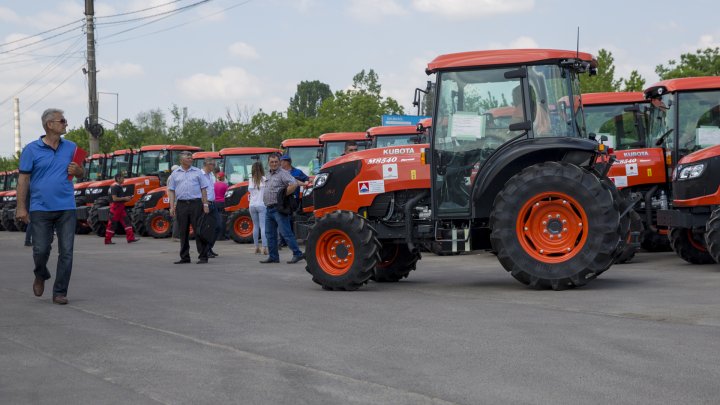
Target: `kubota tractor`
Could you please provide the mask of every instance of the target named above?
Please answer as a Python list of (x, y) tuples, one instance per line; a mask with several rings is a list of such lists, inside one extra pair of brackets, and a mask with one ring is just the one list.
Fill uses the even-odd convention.
[[(167, 193), (167, 186), (163, 185), (148, 192), (138, 201), (132, 209), (132, 218), (134, 228), (143, 230), (145, 236), (149, 235), (155, 238), (169, 238), (172, 234), (172, 229), (173, 219), (170, 214), (169, 209), (169, 197)], [(219, 152), (195, 152), (193, 155), (193, 165), (199, 168), (203, 167), (205, 159), (212, 158), (221, 163), (221, 157)]]
[(14, 231), (18, 230), (14, 216), (14, 209), (16, 205), (16, 191), (19, 173), (19, 170), (15, 170), (2, 172), (0, 176), (0, 230)]
[(281, 146), (284, 155), (290, 156), (294, 167), (298, 168), (309, 176), (314, 176), (320, 168), (318, 156), (321, 152), (322, 148), (321, 144), (318, 138), (291, 138), (282, 141)]
[(369, 148), (378, 148), (392, 146), (419, 144), (428, 142), (424, 133), (418, 131), (418, 126), (380, 126), (367, 129), (367, 136), (370, 140), (370, 144)]
[[(720, 77), (697, 77), (662, 81), (650, 87), (645, 93), (652, 96), (655, 114), (651, 116), (651, 135), (662, 134), (668, 149), (667, 158), (678, 162), (672, 173), (672, 208), (659, 210), (657, 222), (670, 228), (669, 237), (672, 248), (683, 260), (695, 264), (708, 264), (717, 262), (720, 257), (720, 167)], [(684, 155), (680, 160), (674, 160)]]
[[(98, 154), (94, 154), (87, 158), (84, 164), (84, 178), (77, 180), (74, 184), (74, 192), (76, 207), (86, 207), (87, 203), (86, 190), (93, 182), (107, 179), (113, 154), (107, 154), (102, 153)], [(76, 234), (89, 234), (92, 230), (86, 219), (77, 219)]]
[[(587, 52), (534, 49), (469, 52), (439, 56), (428, 65), (427, 74), (437, 74), (431, 145), (406, 145), (366, 150), (343, 156), (325, 164), (314, 180), (313, 196), (316, 224), (311, 228), (306, 247), (307, 269), (315, 282), (330, 290), (356, 290), (370, 279), (394, 281), (407, 277), (420, 257), (418, 246), (444, 241), (460, 250), (493, 249), (501, 263), (518, 281), (531, 287), (561, 289), (585, 284), (609, 268), (624, 246), (629, 221), (622, 217), (614, 186), (603, 178), (606, 165), (595, 162), (606, 146), (587, 138), (577, 76), (595, 70), (596, 62)], [(516, 111), (511, 121), (489, 119), (488, 110), (504, 106), (511, 100)]]
[[(640, 245), (650, 251), (669, 250), (669, 243), (663, 243), (667, 238), (665, 229), (659, 230), (654, 220), (653, 210), (643, 201), (647, 192), (661, 188), (667, 191), (669, 186), (665, 180), (664, 159), (660, 147), (653, 150), (647, 146), (647, 123), (650, 104), (642, 92), (608, 92), (582, 94), (582, 100), (585, 113), (587, 133), (592, 137), (605, 139), (604, 143), (614, 151), (614, 160), (608, 172), (608, 177), (616, 182), (616, 187), (624, 198), (622, 210), (634, 208), (629, 214), (631, 224), (626, 247), (621, 255), (617, 258), (616, 263), (623, 263), (631, 261)], [(655, 159), (649, 159), (646, 155), (654, 154)], [(628, 178), (627, 173), (634, 174)]]
[(220, 150), (223, 161), (225, 175), (229, 186), (225, 196), (225, 211), (227, 215), (226, 230), (231, 239), (238, 243), (252, 243), (253, 224), (249, 211), (249, 199), (248, 186), (251, 175), (251, 168), (254, 163), (260, 161), (266, 173), (269, 169), (267, 165), (268, 156), (272, 153), (282, 153), (280, 149), (255, 147), (233, 147)]

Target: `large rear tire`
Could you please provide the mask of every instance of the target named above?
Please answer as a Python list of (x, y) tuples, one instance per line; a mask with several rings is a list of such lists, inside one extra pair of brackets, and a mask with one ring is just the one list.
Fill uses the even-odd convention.
[(352, 212), (344, 211), (336, 211), (319, 219), (310, 230), (306, 245), (306, 271), (312, 275), (313, 281), (328, 290), (357, 290), (373, 276), (376, 265), (380, 262), (380, 245), (375, 236), (375, 232), (366, 220)]
[(240, 210), (233, 212), (229, 217), (226, 223), (226, 228), (229, 235), (236, 243), (249, 243), (253, 242), (253, 227), (254, 225), (248, 209), (240, 209)]
[(93, 205), (90, 209), (88, 213), (88, 222), (94, 234), (100, 237), (105, 237), (106, 227), (107, 223), (99, 221), (98, 216), (98, 211), (99, 205)]
[(382, 242), (381, 240), (380, 260), (376, 266), (374, 275), (371, 279), (377, 282), (396, 282), (404, 278), (407, 278), (411, 271), (416, 270), (416, 264), (421, 258), (420, 252), (410, 252), (406, 243)]
[(714, 209), (706, 225), (705, 239), (707, 250), (710, 255), (716, 263), (720, 263), (720, 207), (715, 209)]
[(144, 206), (142, 203), (138, 203), (130, 210), (129, 215), (129, 219), (134, 229), (135, 234), (143, 236), (148, 236), (149, 232), (148, 228), (146, 226), (146, 215), (144, 211)]
[(671, 228), (669, 235), (671, 247), (679, 257), (688, 262), (694, 264), (711, 264), (715, 262), (705, 246), (704, 237), (700, 237), (693, 232), (692, 229), (684, 228)]
[(168, 210), (162, 209), (164, 210), (157, 210), (150, 213), (147, 217), (144, 225), (149, 235), (155, 238), (169, 238), (172, 234), (173, 219)]
[(643, 222), (639, 214), (633, 210), (629, 212), (630, 223), (630, 227), (627, 233), (627, 237), (622, 251), (615, 261), (615, 264), (622, 264), (630, 262), (634, 257), (637, 251), (637, 245), (631, 243), (632, 233), (637, 233), (641, 237), (644, 231), (644, 227)]
[(612, 195), (594, 174), (575, 165), (557, 162), (546, 162), (530, 166), (511, 178), (496, 198), (490, 220), (492, 246), (504, 268), (522, 283), (534, 288), (551, 288), (559, 290), (574, 286), (582, 286), (612, 265), (620, 238), (626, 236), (620, 233), (618, 206)]

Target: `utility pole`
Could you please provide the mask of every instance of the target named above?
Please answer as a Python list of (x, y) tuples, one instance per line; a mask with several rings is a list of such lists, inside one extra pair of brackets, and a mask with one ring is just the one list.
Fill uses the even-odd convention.
[(84, 127), (88, 133), (89, 144), (90, 148), (90, 154), (99, 153), (99, 138), (102, 134), (103, 130), (102, 126), (98, 123), (98, 96), (96, 90), (97, 85), (96, 80), (96, 65), (95, 50), (94, 27), (94, 0), (85, 0), (86, 29), (87, 39), (87, 62), (88, 68), (87, 73), (88, 77), (89, 103), (89, 115)]

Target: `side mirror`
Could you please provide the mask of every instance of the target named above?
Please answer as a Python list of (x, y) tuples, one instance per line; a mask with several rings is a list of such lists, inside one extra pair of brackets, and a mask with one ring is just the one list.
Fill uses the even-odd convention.
[(523, 122), (510, 124), (508, 128), (509, 131), (527, 131), (531, 130), (532, 126), (531, 122), (529, 121), (525, 121)]

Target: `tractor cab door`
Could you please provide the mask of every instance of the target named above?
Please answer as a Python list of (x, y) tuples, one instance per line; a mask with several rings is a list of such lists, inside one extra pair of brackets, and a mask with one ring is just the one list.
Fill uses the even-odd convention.
[(527, 132), (527, 129), (510, 130), (510, 126), (516, 127), (529, 125), (524, 100), (526, 91), (523, 86), (525, 70), (514, 68), (497, 68), (481, 70), (441, 72), (438, 78), (436, 112), (433, 122), (432, 159), (431, 172), (434, 215), (439, 218), (468, 218), (471, 213), (471, 191), (474, 179), (483, 163), (503, 144)]

